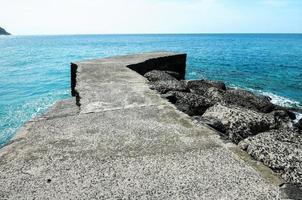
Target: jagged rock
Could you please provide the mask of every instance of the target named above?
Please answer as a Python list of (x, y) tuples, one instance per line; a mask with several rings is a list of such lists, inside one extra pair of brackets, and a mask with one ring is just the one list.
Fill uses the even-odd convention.
[(226, 129), (226, 134), (228, 135), (229, 139), (236, 143), (249, 136), (254, 135), (258, 133), (263, 132), (275, 127), (275, 120), (272, 115), (260, 113), (255, 111), (240, 107), (234, 106), (228, 105), (230, 106), (226, 106), (219, 104), (217, 104), (207, 109), (203, 116), (204, 117), (209, 117), (214, 118), (222, 122), (222, 123)]
[(301, 130), (302, 130), (302, 119), (301, 119), (296, 123), (296, 127)]
[(225, 127), (224, 126), (221, 121), (215, 118), (211, 117), (195, 116), (192, 117), (194, 121), (198, 124), (206, 124), (211, 127), (215, 129), (221, 133), (225, 133), (226, 131)]
[(280, 110), (285, 111), (287, 116), (292, 120), (295, 120), (296, 118), (296, 114), (289, 108), (277, 105), (274, 105), (275, 107), (274, 111), (275, 110)]
[(151, 87), (150, 88), (158, 91), (159, 93), (164, 94), (168, 92), (169, 91), (187, 91), (187, 89), (186, 85), (184, 81), (172, 80), (168, 80), (166, 81), (162, 81), (150, 82)]
[(152, 82), (161, 81), (173, 80), (177, 81), (177, 79), (169, 74), (163, 71), (157, 70), (154, 70), (150, 71), (144, 74), (144, 78), (145, 76), (148, 80)]
[(172, 76), (178, 80), (181, 80), (181, 76), (180, 73), (172, 71), (163, 71), (166, 73)]
[(276, 124), (276, 128), (281, 129), (289, 129), (293, 128), (293, 124), (292, 120), (290, 116), (286, 110), (275, 110), (270, 113), (270, 114), (274, 116)]
[(213, 87), (223, 91), (227, 90), (226, 89), (226, 87), (224, 83), (219, 81), (200, 80), (192, 80), (187, 82), (187, 87), (195, 93), (197, 94), (204, 95), (208, 90), (208, 89)]
[(205, 92), (203, 96), (210, 100), (214, 104), (219, 102), (220, 103), (224, 103), (224, 95), (223, 97), (224, 92), (221, 91), (221, 90), (214, 87), (209, 88), (206, 92)]
[(227, 90), (227, 91), (224, 95), (224, 100), (226, 104), (231, 104), (240, 106), (257, 111), (263, 112), (266, 113), (273, 111), (275, 107), (273, 106), (275, 105), (270, 102), (271, 99), (269, 97), (265, 96), (258, 96), (254, 94), (251, 92), (239, 89), (230, 89), (232, 90)]
[[(201, 115), (211, 106), (213, 106), (213, 104), (207, 99), (200, 95), (195, 94), (191, 93), (181, 92), (175, 91), (171, 91), (166, 94), (171, 96), (169, 98), (172, 99), (174, 98), (174, 102), (173, 102), (178, 109), (183, 112), (191, 116), (196, 115)], [(172, 94), (173, 98), (171, 97)]]
[(247, 138), (239, 143), (239, 146), (247, 151), (247, 153), (256, 159), (262, 162), (269, 167), (281, 173), (282, 177), (286, 180), (292, 183), (298, 184), (302, 187), (302, 135), (297, 132), (293, 130), (284, 130), (273, 130), (268, 132), (264, 132), (252, 137)]
[(204, 80), (196, 80), (187, 82), (187, 87), (194, 93), (202, 95), (212, 101), (223, 104), (230, 105), (236, 105), (262, 112), (267, 113), (273, 111), (275, 107), (270, 101), (271, 99), (266, 96), (257, 96), (251, 92), (239, 89), (232, 89), (226, 90), (225, 84), (221, 82), (210, 81)]

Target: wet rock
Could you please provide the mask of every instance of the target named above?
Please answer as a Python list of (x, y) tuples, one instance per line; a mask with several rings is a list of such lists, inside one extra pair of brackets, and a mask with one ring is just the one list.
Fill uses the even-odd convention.
[(162, 81), (150, 82), (150, 88), (158, 91), (159, 93), (164, 94), (170, 91), (187, 91), (187, 89), (186, 85), (184, 81), (172, 80), (168, 80), (166, 81)]
[(261, 112), (266, 113), (273, 111), (275, 107), (270, 101), (271, 100), (269, 97), (265, 96), (258, 96), (254, 94), (251, 92), (239, 89), (232, 89), (227, 91), (224, 95), (224, 100), (226, 104), (231, 104), (240, 106), (257, 111)]
[(290, 109), (292, 108), (289, 108), (277, 105), (274, 105), (275, 107), (274, 111), (275, 110), (280, 110), (285, 111), (287, 116), (292, 120), (295, 120), (296, 118), (296, 114)]
[(281, 173), (282, 178), (291, 183), (298, 184), (302, 187), (302, 135), (294, 130), (272, 130), (268, 132), (264, 132), (252, 137), (247, 138), (239, 143), (239, 146), (246, 150), (248, 154), (255, 158), (276, 171)]
[(293, 127), (293, 122), (290, 116), (286, 110), (275, 110), (270, 113), (270, 114), (274, 116), (276, 124), (276, 128), (279, 129), (292, 129)]
[(215, 118), (211, 117), (195, 116), (193, 116), (192, 119), (198, 124), (205, 124), (213, 128), (221, 133), (225, 133), (226, 131), (225, 127), (224, 126), (221, 121)]
[(144, 78), (145, 77), (150, 81), (152, 82), (161, 81), (173, 80), (177, 81), (178, 80), (169, 74), (163, 71), (157, 70), (153, 70), (151, 71), (150, 71), (144, 74)]
[(200, 80), (199, 80), (192, 80), (187, 82), (187, 87), (195, 93), (198, 94), (203, 95), (207, 92), (209, 88), (215, 88), (224, 91), (226, 90), (226, 87), (224, 83), (219, 81)]
[(181, 111), (191, 116), (196, 115), (201, 115), (211, 106), (213, 106), (213, 104), (207, 99), (200, 95), (185, 92), (171, 91), (172, 92), (168, 92), (167, 95), (170, 95), (169, 99), (174, 99), (170, 96), (172, 95), (173, 96), (175, 101), (174, 102), (175, 106)]
[(230, 106), (232, 105), (227, 106), (219, 104), (216, 104), (205, 111), (203, 117), (207, 117), (214, 118), (222, 122), (226, 130), (226, 133), (229, 139), (236, 143), (240, 142), (241, 140), (258, 133), (263, 132), (275, 127), (275, 120), (273, 116), (244, 108), (235, 106)]
[(302, 130), (302, 119), (301, 119), (294, 125), (300, 130)]

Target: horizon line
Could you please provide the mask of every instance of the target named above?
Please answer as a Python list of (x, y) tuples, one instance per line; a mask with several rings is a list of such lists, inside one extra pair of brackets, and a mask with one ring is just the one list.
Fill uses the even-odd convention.
[(4, 35), (5, 36), (68, 36), (75, 35), (73, 36), (80, 35), (212, 35), (210, 34), (215, 35), (240, 34), (244, 35), (245, 34), (251, 34), (249, 35), (256, 34), (264, 34), (262, 35), (269, 34), (275, 34), (284, 35), (288, 34), (297, 35), (302, 34), (302, 31), (301, 33), (297, 32), (289, 33), (291, 32), (228, 32), (222, 33), (214, 32), (210, 32), (208, 33), (69, 33), (49, 34), (18, 34)]

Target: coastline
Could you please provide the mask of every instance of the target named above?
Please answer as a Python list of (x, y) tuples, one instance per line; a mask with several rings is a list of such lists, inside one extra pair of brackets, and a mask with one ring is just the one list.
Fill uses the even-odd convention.
[[(127, 54), (164, 49), (173, 51), (188, 52), (188, 58), (187, 79), (198, 78), (203, 74), (208, 80), (222, 80), (228, 84), (234, 84), (243, 88), (257, 88), (258, 84), (263, 91), (271, 91), (275, 94), (302, 102), (302, 98), (299, 94), (302, 88), (297, 92), (290, 85), (300, 88), (300, 83), (295, 83), (299, 78), (299, 68), (301, 61), (301, 52), (301, 48), (291, 48), (295, 46), (301, 46), (301, 36), (262, 36), (261, 34), (256, 37), (235, 35), (229, 36), (220, 35), (168, 36), (155, 35), (149, 36), (104, 36), (100, 35), (88, 36), (33, 36), (28, 37), (16, 36), (1, 37), (0, 47), (0, 54), (4, 56), (0, 60), (1, 75), (0, 92), (1, 93), (0, 108), (0, 132), (9, 135), (14, 134), (16, 127), (20, 127), (22, 122), (29, 120), (39, 107), (44, 109), (46, 104), (53, 104), (55, 100), (63, 98), (69, 89), (69, 65), (70, 61), (112, 56), (120, 54)], [(277, 73), (294, 75), (298, 68), (298, 74), (288, 77), (281, 86), (273, 87), (280, 84), (279, 80), (271, 79), (270, 73), (274, 75)], [(247, 77), (255, 77), (255, 79), (248, 79), (249, 84), (244, 84), (245, 76), (241, 76), (245, 70)], [(267, 79), (267, 83), (264, 87), (261, 82), (253, 80), (260, 80)], [(89, 40), (90, 45), (83, 45)], [(248, 50), (258, 48), (258, 51)], [(281, 91), (290, 91), (288, 94)], [(282, 52), (288, 52), (284, 56)], [(250, 48), (245, 48), (249, 44)]]
[[(262, 172), (256, 170), (229, 149), (217, 138), (214, 130), (202, 124), (197, 125), (186, 115), (178, 110), (170, 103), (161, 97), (156, 91), (150, 90), (147, 80), (133, 71), (125, 67), (132, 63), (140, 63), (129, 68), (140, 70), (146, 68), (141, 73), (150, 71), (153, 66), (162, 66), (164, 70), (173, 70), (173, 66), (181, 69), (185, 66), (183, 56), (175, 57), (171, 54), (159, 53), (112, 58), (76, 63), (77, 67), (76, 86), (72, 88), (77, 99), (73, 99), (59, 102), (45, 114), (27, 123), (19, 132), (16, 137), (11, 143), (0, 150), (1, 163), (0, 182), (3, 198), (13, 199), (23, 196), (35, 198), (44, 197), (63, 198), (75, 194), (79, 197), (104, 198), (111, 198), (112, 194), (131, 197), (143, 197), (172, 198), (180, 195), (219, 198), (226, 195), (231, 198), (253, 198), (262, 197), (280, 199), (279, 181), (273, 182), (268, 181)], [(104, 187), (104, 193), (93, 193)], [(271, 173), (274, 178), (269, 180), (279, 180)], [(115, 173), (101, 174), (105, 171)], [(142, 189), (141, 184), (149, 187)], [(121, 99), (121, 91), (125, 91)], [(156, 192), (148, 193), (149, 189)], [(226, 181), (230, 187), (225, 187)], [(80, 107), (76, 105), (75, 100)]]

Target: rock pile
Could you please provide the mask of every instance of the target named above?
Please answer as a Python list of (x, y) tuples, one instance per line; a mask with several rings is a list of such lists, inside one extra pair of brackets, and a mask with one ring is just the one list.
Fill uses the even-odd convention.
[(294, 123), (295, 115), (289, 108), (285, 108), (271, 103), (270, 97), (264, 96), (260, 96), (248, 91), (240, 89), (227, 88), (225, 84), (219, 81), (199, 80), (195, 80), (189, 81), (179, 80), (180, 75), (175, 72), (169, 72), (154, 70), (143, 75), (150, 81), (151, 88), (157, 90), (164, 97), (174, 104), (181, 111), (191, 116), (198, 123), (206, 124), (217, 130), (225, 139), (230, 140), (235, 143), (248, 152), (251, 156), (260, 161), (277, 172), (287, 181), (302, 187), (302, 118), (298, 123)]

